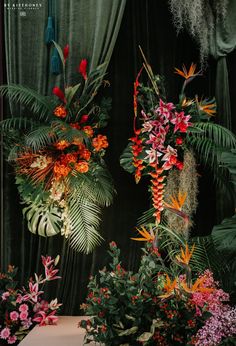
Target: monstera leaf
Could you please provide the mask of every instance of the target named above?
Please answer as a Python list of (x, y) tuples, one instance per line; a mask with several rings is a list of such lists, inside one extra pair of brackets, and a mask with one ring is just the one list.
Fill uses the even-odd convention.
[(128, 172), (132, 174), (135, 172), (135, 168), (133, 164), (133, 160), (132, 147), (131, 149), (132, 144), (130, 143), (129, 143), (123, 152), (120, 158), (120, 164), (123, 168), (124, 169)]
[(28, 227), (31, 232), (43, 236), (53, 236), (60, 233), (62, 224), (61, 217), (61, 213), (60, 209), (52, 205), (42, 204), (35, 204), (33, 203), (27, 207), (23, 209), (23, 213), (28, 223)]

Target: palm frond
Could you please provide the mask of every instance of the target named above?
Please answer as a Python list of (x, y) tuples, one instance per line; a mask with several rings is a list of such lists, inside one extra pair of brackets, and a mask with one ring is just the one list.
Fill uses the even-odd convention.
[(225, 253), (226, 255), (227, 253), (230, 258), (233, 254), (235, 257), (236, 253), (236, 215), (234, 215), (230, 218), (224, 219), (221, 224), (214, 226), (213, 230), (212, 231), (212, 236), (215, 244), (218, 250)]
[(80, 195), (76, 198), (72, 196), (69, 201), (69, 217), (71, 229), (71, 233), (68, 239), (70, 246), (77, 251), (82, 252), (87, 254), (93, 251), (96, 246), (100, 244), (103, 238), (98, 232), (97, 229), (99, 227), (101, 210), (100, 207), (88, 200), (82, 195)]
[(24, 105), (35, 114), (38, 115), (38, 120), (48, 120), (54, 109), (56, 104), (53, 100), (40, 94), (34, 90), (28, 87), (12, 84), (0, 86), (0, 94), (7, 97), (11, 100)]
[(35, 152), (55, 142), (56, 138), (56, 136), (54, 132), (53, 131), (51, 126), (48, 126), (44, 125), (46, 126), (41, 126), (32, 131), (29, 132), (25, 137), (25, 142), (26, 146), (31, 148)]
[(154, 218), (153, 215), (155, 211), (155, 209), (156, 208), (152, 207), (146, 211), (142, 213), (142, 216), (138, 218), (137, 222), (137, 226), (140, 226), (146, 224), (152, 223)]
[(33, 203), (23, 209), (23, 213), (27, 221), (28, 228), (32, 233), (40, 235), (45, 237), (48, 236), (53, 236), (57, 234), (61, 231), (62, 222), (61, 217), (61, 210), (53, 205), (39, 204)]
[(219, 257), (219, 253), (215, 247), (211, 234), (210, 236), (200, 236), (191, 238), (190, 243), (191, 244), (195, 244), (195, 249), (192, 256), (191, 263), (192, 267), (195, 271), (199, 271), (202, 272), (207, 269), (211, 270), (219, 276), (219, 274), (223, 269), (225, 266), (223, 259)]
[(114, 187), (112, 178), (109, 172), (106, 168), (96, 164), (93, 170), (92, 167), (86, 174), (80, 173), (75, 171), (70, 179), (69, 183), (71, 187), (75, 194), (83, 194), (86, 198), (92, 202), (101, 206), (107, 206), (111, 205), (115, 193), (115, 189)]
[(0, 123), (0, 128), (3, 132), (7, 132), (12, 130), (24, 130), (33, 129), (36, 125), (37, 127), (38, 123), (32, 119), (30, 119), (26, 117), (13, 117), (2, 120)]

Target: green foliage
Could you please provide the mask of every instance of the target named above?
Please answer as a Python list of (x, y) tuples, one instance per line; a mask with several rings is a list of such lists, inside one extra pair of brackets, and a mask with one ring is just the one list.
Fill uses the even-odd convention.
[(57, 234), (61, 231), (62, 224), (61, 215), (61, 210), (57, 207), (52, 205), (42, 204), (31, 203), (31, 204), (23, 209), (23, 213), (28, 223), (28, 228), (32, 233), (37, 234), (41, 236), (53, 236)]
[(101, 243), (102, 237), (97, 230), (100, 224), (100, 220), (101, 208), (96, 204), (92, 202), (88, 199), (86, 195), (77, 193), (79, 194), (77, 196), (73, 195), (73, 197), (69, 198), (69, 207), (68, 216), (71, 228), (71, 232), (68, 239), (70, 246), (76, 250), (87, 254), (91, 252), (95, 247)]
[(56, 105), (55, 101), (44, 96), (40, 94), (31, 88), (20, 85), (11, 84), (7, 85), (0, 86), (0, 94), (7, 97), (11, 100), (26, 106), (32, 113), (39, 117), (39, 120), (43, 120), (47, 121), (49, 119), (49, 115), (52, 114), (54, 109)]
[[(111, 99), (102, 99), (99, 106), (94, 100), (102, 83), (105, 71), (106, 63), (102, 64), (92, 71), (87, 70), (87, 60), (83, 60), (85, 71), (79, 76), (80, 80), (75, 86), (66, 86), (65, 75), (66, 62), (63, 55), (63, 50), (54, 42), (55, 48), (62, 63), (64, 76), (62, 89), (54, 86), (53, 92), (54, 96), (44, 96), (27, 87), (12, 84), (0, 87), (0, 94), (7, 97), (12, 102), (16, 102), (28, 108), (27, 118), (22, 109), (20, 115), (6, 119), (0, 123), (1, 130), (4, 135), (4, 142), (9, 161), (13, 164), (16, 175), (16, 182), (24, 207), (23, 212), (29, 229), (32, 233), (44, 236), (50, 236), (60, 233), (67, 238), (72, 248), (87, 253), (91, 252), (101, 241), (102, 237), (98, 232), (102, 208), (111, 204), (115, 190), (111, 177), (104, 163), (103, 159), (108, 143), (106, 136), (100, 134), (99, 130), (107, 124), (108, 112), (111, 106)], [(104, 81), (104, 86), (109, 83)]]
[[(81, 306), (89, 318), (80, 322), (80, 326), (86, 330), (85, 344), (92, 342), (102, 343), (108, 346), (125, 345), (130, 346), (147, 345), (169, 345), (173, 346), (182, 345), (193, 345), (192, 339), (205, 322), (212, 315), (201, 307), (201, 315), (196, 314), (196, 308), (190, 302), (192, 296), (188, 293), (184, 293), (183, 288), (179, 289), (175, 286), (170, 293), (164, 294), (168, 290), (167, 277), (170, 281), (169, 285), (177, 282), (166, 276), (168, 269), (164, 263), (157, 249), (153, 243), (147, 243), (137, 274), (126, 270), (122, 266), (120, 260), (120, 251), (113, 241), (110, 245), (109, 253), (111, 257), (110, 270), (106, 269), (101, 270), (96, 277), (91, 278), (88, 286), (89, 290), (86, 303)], [(169, 271), (170, 276), (177, 278), (181, 272), (186, 267), (182, 266), (182, 269), (176, 272)], [(184, 277), (182, 274), (182, 281)]]

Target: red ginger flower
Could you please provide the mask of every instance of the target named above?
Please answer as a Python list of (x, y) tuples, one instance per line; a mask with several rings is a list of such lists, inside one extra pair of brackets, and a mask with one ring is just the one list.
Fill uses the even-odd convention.
[(65, 96), (63, 92), (60, 88), (56, 86), (56, 87), (53, 88), (53, 94), (57, 96), (59, 99), (65, 103), (66, 103), (66, 101)]
[(78, 68), (79, 73), (83, 76), (84, 80), (88, 79), (87, 78), (87, 61), (86, 59), (82, 59)]
[(69, 52), (69, 45), (68, 44), (64, 47), (63, 51), (64, 59), (65, 62), (67, 58), (68, 58)]

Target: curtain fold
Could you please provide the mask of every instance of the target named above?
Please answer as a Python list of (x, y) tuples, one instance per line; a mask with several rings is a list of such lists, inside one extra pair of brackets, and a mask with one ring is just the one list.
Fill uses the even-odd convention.
[[(93, 259), (92, 255), (87, 256), (76, 253), (69, 248), (67, 243), (60, 235), (52, 238), (43, 238), (30, 234), (22, 218), (20, 203), (16, 187), (14, 183), (14, 176), (12, 168), (7, 166), (4, 179), (5, 186), (3, 191), (5, 199), (2, 207), (4, 214), (2, 229), (3, 241), (1, 254), (2, 266), (6, 268), (8, 263), (17, 263), (21, 283), (34, 272), (40, 271), (40, 254), (54, 256), (61, 254), (60, 273), (63, 278), (63, 285), (59, 282), (53, 283), (48, 293), (57, 293), (58, 297), (64, 302), (63, 312), (69, 314), (78, 313), (80, 309), (79, 304), (84, 298), (89, 274), (92, 268)], [(76, 68), (82, 58), (88, 58), (89, 69), (93, 69), (100, 64), (105, 63), (104, 72), (108, 66), (119, 30), (125, 6), (127, 0), (60, 0), (53, 0), (56, 10), (54, 14), (57, 33), (57, 41), (62, 47), (69, 43), (70, 53), (66, 70), (66, 77), (68, 85), (75, 83), (77, 79)], [(20, 11), (6, 8), (4, 13), (5, 23), (7, 82), (28, 86), (46, 95), (52, 95), (52, 89), (55, 85), (59, 85), (63, 82), (61, 76), (53, 76), (50, 71), (50, 62), (53, 46), (46, 46), (44, 41), (45, 29), (48, 13), (48, 0), (41, 0), (36, 2), (42, 6), (33, 10), (25, 8)], [(11, 112), (13, 116), (28, 111), (23, 107), (11, 104)], [(14, 2), (15, 6), (23, 2), (19, 0)]]
[(215, 29), (215, 33), (210, 44), (210, 50), (213, 57), (217, 60), (216, 81), (216, 85), (215, 92), (220, 123), (230, 129), (232, 128), (231, 113), (230, 96), (228, 74), (227, 62), (226, 58), (229, 53), (233, 51), (236, 47), (236, 0), (229, 0), (228, 6), (227, 13), (223, 21), (218, 20)]

